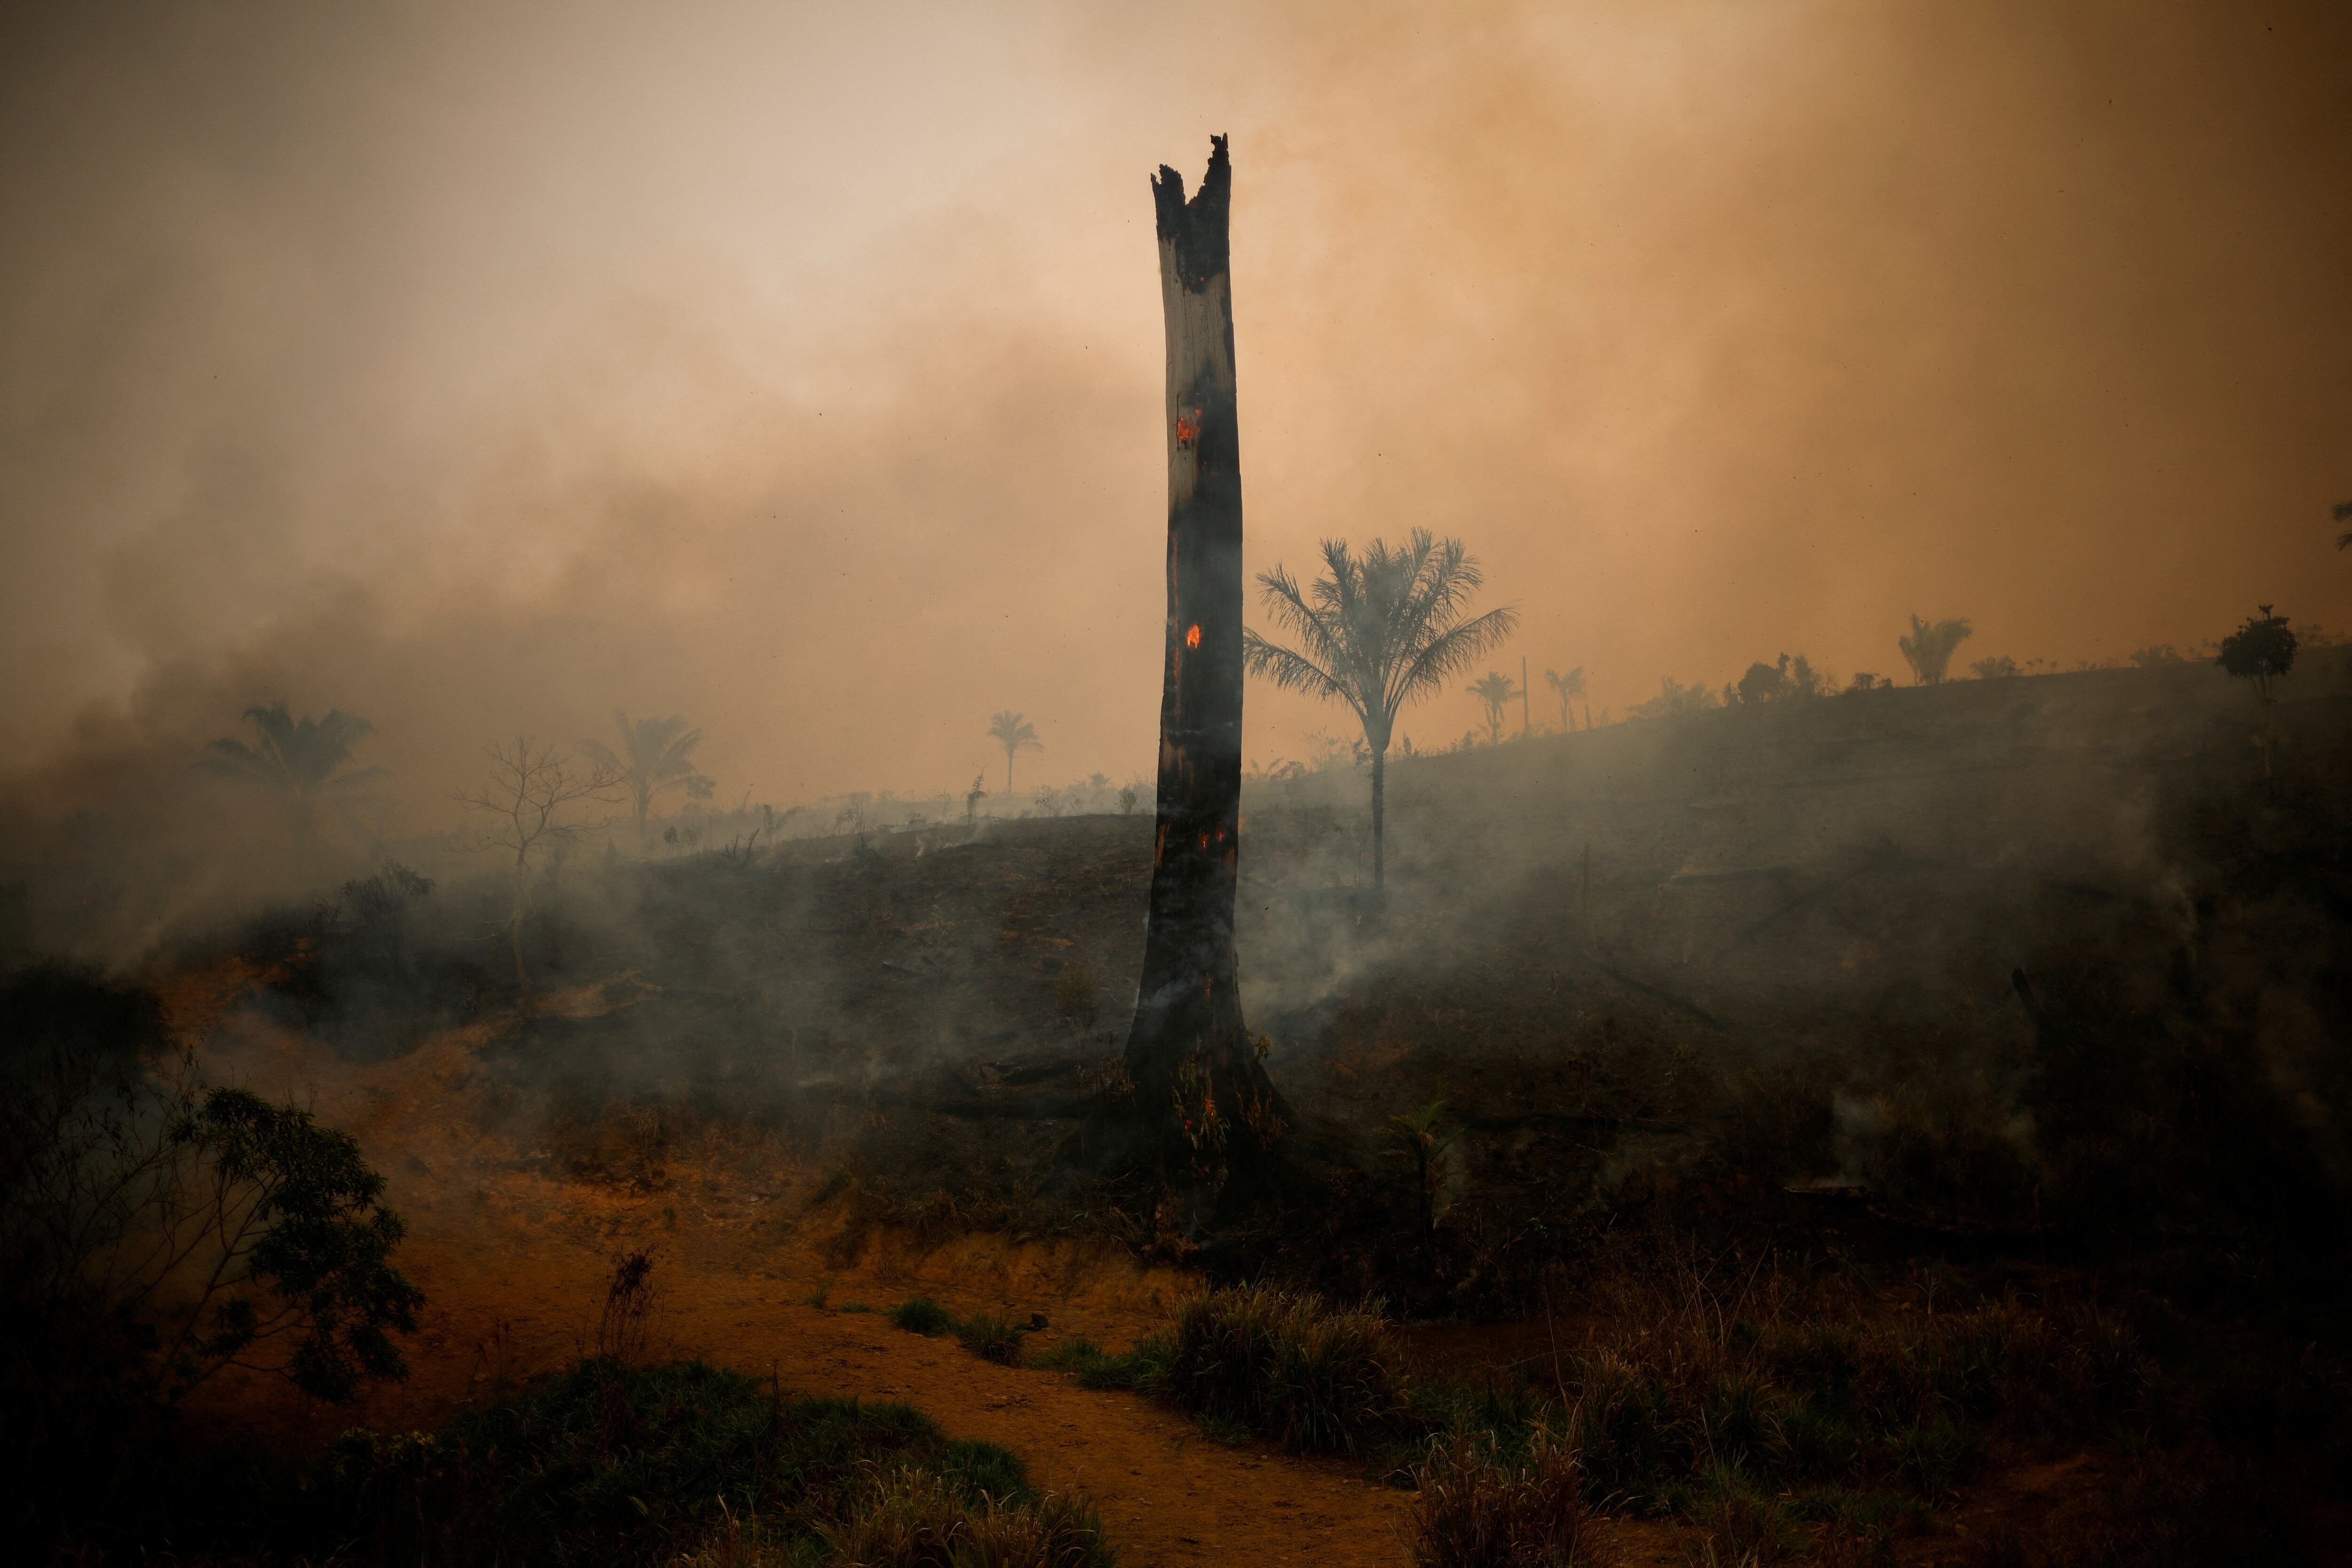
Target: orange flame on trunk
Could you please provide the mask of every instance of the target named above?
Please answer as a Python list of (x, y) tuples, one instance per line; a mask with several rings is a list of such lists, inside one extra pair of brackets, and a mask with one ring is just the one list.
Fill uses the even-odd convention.
[(1197, 622), (1191, 626), (1186, 634), (1185, 642), (1188, 648), (1197, 649), (1201, 643), (1202, 637), (1201, 627)]

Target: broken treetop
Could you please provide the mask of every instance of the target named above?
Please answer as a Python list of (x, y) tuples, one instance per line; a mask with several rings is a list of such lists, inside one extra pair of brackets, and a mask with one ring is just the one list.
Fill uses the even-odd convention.
[(1231, 172), (1225, 136), (1213, 136), (1211, 159), (1201, 189), (1188, 204), (1184, 196), (1182, 177), (1177, 170), (1163, 164), (1152, 183), (1156, 204), (1158, 238), (1173, 244), (1179, 279), (1188, 292), (1202, 293), (1215, 272), (1222, 270), (1227, 251), (1227, 232), (1230, 205)]

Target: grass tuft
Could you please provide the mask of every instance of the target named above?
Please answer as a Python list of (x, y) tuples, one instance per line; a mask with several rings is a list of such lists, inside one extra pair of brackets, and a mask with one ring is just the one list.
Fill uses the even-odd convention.
[(1297, 1452), (1352, 1452), (1406, 1414), (1402, 1351), (1378, 1310), (1333, 1308), (1313, 1294), (1255, 1286), (1211, 1291), (1183, 1301), (1164, 1345), (1137, 1346), (1134, 1387), (1161, 1395), (1202, 1417), (1275, 1437)]
[(1004, 1501), (985, 1494), (975, 1499), (940, 1478), (918, 1469), (904, 1469), (879, 1477), (845, 1522), (824, 1528), (821, 1534), (840, 1568), (1108, 1568), (1116, 1560), (1106, 1541), (1099, 1515), (1089, 1501), (1068, 1494), (1050, 1493), (1024, 1501)]
[(1071, 1373), (1082, 1373), (1091, 1365), (1110, 1359), (1091, 1339), (1082, 1335), (1065, 1335), (1055, 1342), (1048, 1349), (1029, 1358), (1027, 1364), (1037, 1368)]
[(555, 1568), (583, 1563), (638, 1563), (673, 1557), (684, 1541), (742, 1561), (803, 1562), (826, 1532), (854, 1522), (867, 1503), (876, 1468), (919, 1470), (971, 1510), (1015, 1510), (1037, 1501), (1017, 1458), (990, 1444), (950, 1439), (930, 1418), (904, 1405), (835, 1398), (794, 1399), (741, 1375), (696, 1363), (638, 1369), (590, 1361), (530, 1392), (465, 1414), (436, 1435), (352, 1433), (339, 1446), (325, 1473), (302, 1488), (300, 1510), (310, 1538), (345, 1542), (352, 1557), (388, 1563), (471, 1560)]
[(890, 1315), (892, 1322), (900, 1329), (928, 1336), (934, 1336), (954, 1329), (955, 1322), (951, 1314), (935, 1300), (926, 1295), (919, 1295), (905, 1301)]
[(1027, 1329), (989, 1313), (976, 1313), (957, 1330), (959, 1339), (966, 1349), (984, 1359), (1010, 1366), (1022, 1365)]
[(1430, 1440), (1424, 1459), (1412, 1470), (1416, 1490), (1407, 1526), (1407, 1542), (1415, 1568), (1607, 1568), (1619, 1561), (1614, 1546), (1585, 1498), (1578, 1456), (1547, 1427), (1532, 1427), (1522, 1456), (1507, 1458), (1496, 1434), (1458, 1427)]

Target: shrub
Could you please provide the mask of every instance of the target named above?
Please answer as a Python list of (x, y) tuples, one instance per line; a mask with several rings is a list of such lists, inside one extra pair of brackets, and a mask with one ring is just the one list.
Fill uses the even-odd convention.
[(1166, 1346), (1164, 1366), (1153, 1370), (1148, 1392), (1159, 1392), (1200, 1416), (1239, 1422), (1298, 1451), (1354, 1452), (1365, 1437), (1391, 1426), (1404, 1414), (1406, 1401), (1400, 1348), (1377, 1309), (1333, 1309), (1314, 1294), (1255, 1286), (1211, 1291), (1182, 1302)]
[(1416, 1568), (1596, 1568), (1618, 1561), (1614, 1548), (1583, 1497), (1581, 1471), (1576, 1454), (1545, 1427), (1531, 1429), (1524, 1456), (1507, 1459), (1496, 1435), (1457, 1427), (1430, 1441), (1425, 1459), (1412, 1470), (1416, 1492), (1407, 1523), (1407, 1543)]
[(939, 1492), (964, 1510), (1014, 1511), (1034, 1500), (1018, 1458), (991, 1445), (950, 1439), (927, 1416), (905, 1405), (836, 1398), (793, 1399), (744, 1375), (695, 1362), (637, 1370), (592, 1360), (528, 1393), (466, 1414), (436, 1435), (351, 1434), (339, 1447), (329, 1472), (303, 1491), (326, 1505), (309, 1523), (314, 1539), (283, 1542), (307, 1553), (326, 1541), (356, 1542), (355, 1556), (388, 1563), (453, 1560), (534, 1564), (643, 1563), (668, 1555), (679, 1539), (743, 1543), (731, 1521), (758, 1517), (760, 1537), (805, 1559), (804, 1547), (852, 1523), (876, 1503), (875, 1471), (919, 1470)]
[(1092, 1340), (1083, 1335), (1068, 1335), (1057, 1340), (1045, 1353), (1029, 1358), (1028, 1364), (1044, 1369), (1082, 1374), (1089, 1367), (1110, 1359)]
[(1973, 1470), (1990, 1427), (2062, 1444), (2080, 1441), (2130, 1411), (2144, 1391), (2141, 1359), (2130, 1333), (2094, 1312), (2042, 1312), (2007, 1301), (1895, 1321), (1843, 1315), (1834, 1301), (1767, 1301), (1745, 1317), (1738, 1306), (1692, 1290), (1680, 1303), (1635, 1296), (1614, 1304), (1612, 1334), (1567, 1357), (1562, 1379), (1574, 1397), (1569, 1426), (1592, 1485), (1643, 1504), (1691, 1512), (1693, 1496), (1721, 1501), (1729, 1474), (1772, 1490), (1811, 1483), (1882, 1489), (1929, 1501), (1948, 1493)]
[(1695, 1518), (1696, 1534), (1677, 1537), (1685, 1563), (1694, 1568), (1764, 1568), (1797, 1558), (1803, 1542), (1784, 1501), (1761, 1494), (1739, 1470), (1717, 1468), (1706, 1477), (1704, 1488), (1685, 1511)]
[(901, 1329), (932, 1337), (955, 1327), (952, 1314), (929, 1296), (917, 1296), (905, 1301), (891, 1314), (891, 1322)]
[(36, 1533), (68, 1514), (107, 1517), (124, 1502), (120, 1482), (150, 1464), (138, 1447), (156, 1437), (170, 1403), (232, 1361), (281, 1373), (315, 1398), (345, 1402), (368, 1380), (404, 1373), (394, 1334), (412, 1332), (422, 1295), (390, 1262), (403, 1226), (379, 1201), (385, 1185), (348, 1135), (241, 1090), (205, 1087), (191, 1057), (173, 1050), (155, 997), (73, 967), (42, 964), (0, 981), (0, 1320), (11, 1354), (0, 1359), (0, 1462), (27, 1505), (14, 1522)]
[(921, 1469), (905, 1469), (881, 1477), (845, 1523), (824, 1528), (820, 1532), (841, 1568), (1103, 1568), (1116, 1561), (1105, 1540), (1099, 1515), (1091, 1503), (1072, 1494), (1050, 1493), (1028, 1501), (1006, 1501), (983, 1494), (975, 1500)]
[(1120, 1355), (1099, 1354), (1078, 1364), (1077, 1378), (1082, 1386), (1093, 1389), (1121, 1389), (1153, 1395), (1166, 1393), (1168, 1370), (1173, 1351), (1172, 1336), (1163, 1333), (1145, 1336)]
[(608, 1280), (597, 1331), (597, 1354), (600, 1359), (630, 1364), (643, 1358), (658, 1293), (651, 1280), (655, 1259), (649, 1249), (628, 1249), (615, 1258)]
[(966, 1349), (984, 1359), (1010, 1366), (1022, 1364), (1027, 1329), (989, 1313), (979, 1313), (967, 1320), (957, 1331), (960, 1341)]

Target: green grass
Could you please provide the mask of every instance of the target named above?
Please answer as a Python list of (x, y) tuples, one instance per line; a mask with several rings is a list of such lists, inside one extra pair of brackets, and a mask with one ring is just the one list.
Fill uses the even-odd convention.
[(1080, 1373), (1093, 1364), (1109, 1359), (1099, 1346), (1085, 1335), (1066, 1335), (1057, 1340), (1045, 1350), (1029, 1356), (1026, 1364), (1035, 1368), (1071, 1373)]
[(338, 1448), (316, 1494), (326, 1506), (315, 1521), (374, 1562), (402, 1563), (463, 1559), (520, 1565), (650, 1563), (677, 1554), (681, 1543), (729, 1528), (731, 1518), (761, 1519), (767, 1543), (788, 1561), (853, 1523), (870, 1500), (876, 1473), (919, 1469), (961, 1507), (1019, 1509), (1035, 1502), (1019, 1458), (994, 1445), (950, 1438), (929, 1417), (902, 1404), (782, 1396), (752, 1379), (696, 1362), (639, 1370), (587, 1363), (538, 1388), (464, 1415), (436, 1435), (352, 1434)]
[(919, 1295), (905, 1301), (890, 1315), (892, 1322), (900, 1329), (928, 1336), (933, 1336), (953, 1330), (956, 1324), (952, 1314), (933, 1299), (926, 1295)]
[(989, 1313), (976, 1313), (957, 1329), (958, 1337), (965, 1348), (982, 1358), (1010, 1366), (1018, 1366), (1023, 1363), (1027, 1329)]
[(1140, 1339), (1124, 1354), (1108, 1354), (1080, 1336), (1063, 1341), (1037, 1364), (1073, 1373), (1087, 1388), (1135, 1390), (1190, 1411), (1207, 1435), (1228, 1443), (1265, 1435), (1302, 1452), (1352, 1452), (1406, 1418), (1407, 1407), (1400, 1350), (1375, 1310), (1330, 1308), (1317, 1296), (1265, 1287), (1213, 1291), (1182, 1302), (1171, 1330)]
[(1333, 1307), (1316, 1295), (1260, 1286), (1209, 1291), (1180, 1304), (1162, 1367), (1155, 1373), (1156, 1391), (1200, 1416), (1244, 1426), (1300, 1452), (1354, 1452), (1406, 1416), (1407, 1399), (1401, 1349), (1376, 1309)]
[(2138, 1400), (2145, 1381), (2128, 1336), (2092, 1312), (2056, 1317), (2007, 1302), (1933, 1315), (1838, 1317), (1819, 1310), (1737, 1317), (1661, 1311), (1565, 1357), (1561, 1380), (1574, 1400), (1573, 1436), (1596, 1486), (1664, 1509), (1705, 1480), (1711, 1469), (1731, 1469), (1778, 1492), (1820, 1486), (1895, 1493), (1934, 1502), (1974, 1474), (1991, 1430), (2063, 1442), (2086, 1440)]

